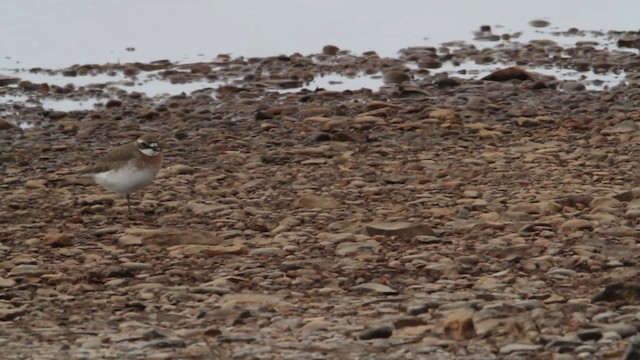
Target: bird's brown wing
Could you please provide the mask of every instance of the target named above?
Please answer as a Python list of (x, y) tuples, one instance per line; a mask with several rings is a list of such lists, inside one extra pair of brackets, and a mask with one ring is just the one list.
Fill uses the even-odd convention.
[(101, 158), (93, 165), (87, 167), (80, 171), (80, 174), (87, 175), (108, 171), (113, 168), (116, 168), (136, 157), (138, 153), (135, 143), (129, 143), (115, 148)]

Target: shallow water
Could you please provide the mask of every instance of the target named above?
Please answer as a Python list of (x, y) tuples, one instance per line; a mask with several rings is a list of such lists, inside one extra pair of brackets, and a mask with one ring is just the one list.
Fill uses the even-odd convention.
[[(422, 0), (281, 0), (275, 1), (191, 0), (187, 2), (167, 1), (152, 2), (117, 0), (3, 0), (0, 21), (3, 27), (0, 36), (3, 52), (0, 68), (62, 68), (73, 64), (141, 61), (146, 62), (161, 59), (177, 61), (206, 61), (221, 53), (229, 53), (235, 56), (268, 56), (298, 52), (304, 55), (319, 53), (323, 45), (332, 44), (358, 54), (372, 49), (382, 56), (395, 56), (400, 48), (411, 46), (435, 46), (446, 41), (469, 40), (481, 25), (491, 25), (496, 33), (524, 32), (522, 42), (538, 36), (528, 22), (537, 18), (551, 21), (551, 26), (543, 30), (565, 30), (571, 27), (589, 30), (638, 30), (640, 1), (618, 0), (603, 2), (599, 0), (541, 0), (533, 1), (487, 0), (426, 1)], [(128, 46), (136, 51), (127, 51)]]

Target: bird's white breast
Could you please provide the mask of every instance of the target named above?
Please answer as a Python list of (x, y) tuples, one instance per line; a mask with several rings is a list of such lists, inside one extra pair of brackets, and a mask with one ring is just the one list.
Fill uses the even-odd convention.
[(104, 172), (92, 174), (94, 181), (108, 190), (124, 196), (128, 195), (148, 185), (153, 181), (159, 170), (157, 167), (149, 167), (141, 169), (129, 164), (117, 169), (111, 170)]

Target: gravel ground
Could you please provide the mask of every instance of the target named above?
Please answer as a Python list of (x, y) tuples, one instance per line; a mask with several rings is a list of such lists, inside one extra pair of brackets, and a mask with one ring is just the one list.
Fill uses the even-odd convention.
[[(122, 74), (133, 81), (148, 73), (169, 84), (222, 81), (226, 82), (187, 94), (156, 98), (104, 84), (80, 86), (33, 82), (10, 76), (0, 77), (0, 94), (59, 100), (96, 100), (102, 105), (89, 110), (55, 111), (27, 103), (0, 104), (0, 260), (0, 348), (7, 359), (633, 359), (640, 323), (640, 283), (636, 283), (640, 253), (640, 183), (637, 172), (640, 137), (640, 35), (615, 33), (620, 49), (602, 49), (590, 42), (564, 48), (548, 40), (482, 49), (462, 44), (404, 49), (397, 58), (380, 58), (373, 52), (357, 56), (329, 45), (319, 54), (244, 59), (221, 56), (210, 62), (183, 64), (162, 61), (146, 64), (77, 65), (58, 72), (70, 78), (100, 74)], [(153, 185), (132, 195), (134, 215), (128, 216), (126, 200), (78, 177), (77, 171), (114, 146), (133, 141), (143, 130), (157, 133), (162, 140), (166, 163)], [(521, 69), (531, 65), (626, 75), (624, 83), (587, 91), (587, 81), (569, 81)], [(333, 90), (299, 88), (324, 74), (375, 75), (383, 85), (380, 89)], [(511, 64), (481, 80), (438, 72), (441, 66), (470, 61), (480, 64)]]

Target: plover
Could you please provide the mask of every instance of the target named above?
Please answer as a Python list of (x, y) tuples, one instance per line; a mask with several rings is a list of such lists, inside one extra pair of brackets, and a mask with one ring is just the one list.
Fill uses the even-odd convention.
[(104, 156), (93, 165), (81, 170), (80, 174), (84, 177), (91, 177), (98, 184), (102, 186), (106, 189), (126, 197), (129, 214), (131, 214), (130, 197), (131, 194), (147, 186), (155, 179), (161, 167), (163, 158), (157, 136), (153, 134), (147, 133), (141, 136), (134, 142), (116, 147)]

